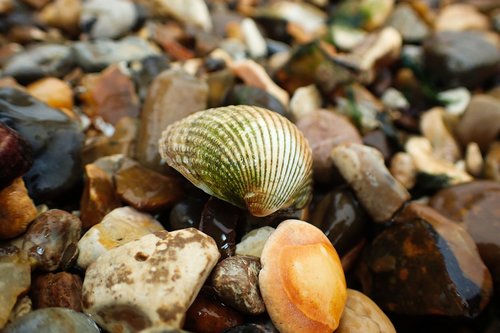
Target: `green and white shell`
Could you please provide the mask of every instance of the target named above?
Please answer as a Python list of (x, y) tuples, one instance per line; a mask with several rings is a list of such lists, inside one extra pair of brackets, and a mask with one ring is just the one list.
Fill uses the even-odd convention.
[(196, 186), (209, 194), (248, 210), (253, 216), (267, 216), (278, 210), (291, 207), (299, 209), (304, 207), (310, 200), (312, 188), (312, 153), (307, 141), (300, 131), (287, 119), (272, 111), (258, 107), (239, 105), (210, 109), (197, 112), (169, 126), (162, 134), (159, 144), (161, 157)]

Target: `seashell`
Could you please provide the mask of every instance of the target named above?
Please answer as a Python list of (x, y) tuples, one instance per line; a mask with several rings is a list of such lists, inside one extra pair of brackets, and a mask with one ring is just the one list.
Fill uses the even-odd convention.
[(241, 208), (247, 208), (253, 216), (266, 216), (278, 210), (291, 207), (299, 209), (305, 206), (310, 200), (312, 188), (312, 154), (308, 142), (302, 134), (290, 121), (276, 113), (263, 108), (241, 105), (210, 109), (195, 113), (169, 126), (163, 133), (159, 143), (161, 156), (169, 165), (177, 170), (195, 185), (209, 194), (231, 203)]

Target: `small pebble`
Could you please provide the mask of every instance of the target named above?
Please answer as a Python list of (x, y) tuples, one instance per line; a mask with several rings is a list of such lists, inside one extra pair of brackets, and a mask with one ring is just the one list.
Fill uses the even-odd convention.
[(71, 309), (78, 312), (82, 311), (81, 301), (82, 279), (78, 275), (65, 272), (60, 272), (58, 273), (48, 273), (39, 275), (35, 277), (31, 293), (33, 300), (33, 304), (35, 309), (55, 307), (66, 308)]
[(16, 237), (25, 232), (29, 225), (35, 218), (37, 214), (37, 209), (27, 192), (24, 182), (22, 178), (16, 178), (10, 185), (0, 190), (0, 204), (2, 208), (0, 216), (0, 239), (7, 239)]
[(258, 228), (251, 231), (242, 237), (240, 243), (236, 244), (236, 249), (235, 253), (238, 255), (254, 256), (260, 258), (263, 248), (267, 240), (272, 233), (275, 229), (269, 226)]
[(129, 32), (136, 23), (138, 14), (137, 13), (133, 2), (126, 0), (109, 0), (105, 1), (93, 0), (83, 2), (82, 11), (80, 15), (80, 26), (83, 32), (88, 32), (92, 38), (98, 39), (113, 38), (119, 37)]

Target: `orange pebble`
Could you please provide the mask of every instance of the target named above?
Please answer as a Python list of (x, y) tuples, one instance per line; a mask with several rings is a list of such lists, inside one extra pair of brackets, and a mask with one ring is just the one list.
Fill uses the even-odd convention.
[(30, 94), (35, 97), (46, 103), (50, 106), (56, 108), (60, 108), (73, 109), (73, 95), (72, 90), (68, 83), (57, 78), (49, 77), (34, 82), (27, 86), (27, 89)]

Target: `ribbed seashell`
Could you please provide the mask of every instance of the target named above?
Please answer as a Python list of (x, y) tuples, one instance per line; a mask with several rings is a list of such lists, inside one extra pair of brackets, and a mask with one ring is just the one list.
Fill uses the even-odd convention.
[(159, 143), (161, 156), (169, 165), (177, 170), (195, 185), (209, 194), (248, 210), (253, 216), (266, 216), (278, 210), (291, 207), (296, 208), (303, 208), (310, 199), (312, 187), (312, 153), (307, 141), (300, 131), (287, 119), (267, 109), (250, 106), (240, 105), (216, 108), (197, 112), (169, 126), (163, 133)]

